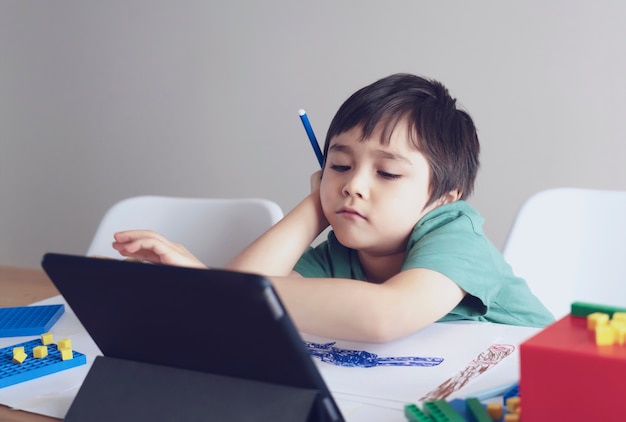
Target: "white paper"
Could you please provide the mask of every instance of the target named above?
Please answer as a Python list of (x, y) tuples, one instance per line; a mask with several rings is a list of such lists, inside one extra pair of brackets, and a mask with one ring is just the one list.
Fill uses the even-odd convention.
[[(453, 323), (436, 323), (406, 338), (383, 344), (370, 344), (338, 341), (332, 346), (350, 353), (364, 351), (376, 356), (368, 362), (382, 362), (372, 367), (346, 367), (324, 362), (317, 358), (313, 358), (346, 419), (363, 422), (406, 421), (403, 411), (405, 405), (411, 403), (420, 404), (419, 399), (466, 368), (479, 355), (494, 344), (509, 344), (515, 349), (512, 353), (482, 374), (469, 382), (461, 389), (451, 394), (448, 398), (467, 397), (480, 391), (517, 380), (519, 372), (518, 344), (538, 331), (537, 329), (486, 323), (457, 322)], [(0, 403), (13, 408), (60, 418), (64, 418), (93, 361), (101, 352), (79, 322), (74, 313), (61, 296), (55, 296), (33, 305), (62, 304), (66, 306), (64, 314), (50, 331), (56, 339), (69, 337), (72, 341), (73, 348), (87, 356), (88, 364), (1, 389)], [(428, 357), (443, 358), (442, 362), (435, 366), (386, 366), (387, 358), (402, 358), (406, 357)], [(32, 337), (0, 338), (0, 348), (33, 339)], [(303, 340), (317, 343), (330, 343), (335, 341), (304, 334)]]
[[(508, 345), (514, 350), (510, 354), (478, 376), (469, 380), (464, 387), (453, 392), (445, 398), (467, 397), (493, 387), (516, 382), (519, 376), (519, 344), (539, 330), (534, 328), (508, 326), (500, 324), (459, 322), (455, 323), (436, 323), (404, 339), (384, 344), (367, 344), (337, 341), (334, 346), (338, 348), (350, 350), (364, 350), (382, 357), (403, 357), (412, 356), (445, 358), (441, 365), (430, 367), (403, 367), (385, 366), (364, 368), (339, 366), (314, 359), (329, 388), (334, 395), (347, 401), (361, 402), (401, 410), (405, 404), (421, 404), (420, 399), (447, 380), (456, 376), (471, 365), (480, 354), (494, 345)], [(321, 343), (333, 341), (304, 334), (305, 340)]]

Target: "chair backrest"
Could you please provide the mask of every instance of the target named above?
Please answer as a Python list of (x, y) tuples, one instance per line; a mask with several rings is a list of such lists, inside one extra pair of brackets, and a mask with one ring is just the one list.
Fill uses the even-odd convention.
[(504, 256), (518, 276), (525, 278), (531, 289), (535, 294), (557, 318), (569, 314), (572, 301), (580, 301), (615, 306), (626, 307), (626, 191), (618, 191), (572, 188), (557, 188), (540, 192), (532, 196), (524, 203), (517, 216), (504, 248)]
[(190, 198), (155, 196), (139, 196), (125, 199), (113, 205), (104, 216), (95, 234), (87, 253), (88, 257), (95, 255), (116, 258), (122, 258), (112, 247), (113, 234), (118, 231), (133, 229), (146, 229), (156, 231), (170, 240), (182, 244), (204, 263), (211, 267), (221, 267), (260, 235), (283, 217), (283, 212), (277, 204), (269, 200), (253, 198), (223, 199), (215, 198)]

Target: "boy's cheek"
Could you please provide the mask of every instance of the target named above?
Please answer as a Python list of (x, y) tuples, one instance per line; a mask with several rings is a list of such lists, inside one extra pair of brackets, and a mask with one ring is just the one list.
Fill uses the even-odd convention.
[(333, 202), (329, 199), (327, 195), (324, 195), (324, 189), (320, 189), (320, 203), (322, 210), (323, 216), (330, 222), (329, 216), (331, 219), (334, 214), (334, 209)]

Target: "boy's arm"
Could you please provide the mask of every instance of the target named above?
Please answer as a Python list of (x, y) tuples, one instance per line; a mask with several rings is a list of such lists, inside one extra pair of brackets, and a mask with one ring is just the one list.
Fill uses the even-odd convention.
[(385, 342), (408, 335), (436, 321), (447, 314), (462, 300), (466, 293), (455, 283), (447, 277), (430, 269), (416, 268), (401, 272), (381, 284), (377, 284), (347, 279), (324, 279), (289, 277), (270, 277), (281, 298), (300, 331), (320, 336), (362, 342)]
[[(321, 170), (311, 176), (311, 194), (307, 197), (291, 212), (286, 216), (274, 227), (269, 230), (241, 253), (227, 266), (231, 269), (265, 274), (288, 275), (300, 256), (310, 244), (328, 225), (321, 209), (319, 198), (319, 188), (321, 176)], [(148, 230), (129, 230), (115, 233), (112, 245), (121, 255), (131, 259), (155, 263), (200, 268), (207, 267), (182, 245), (167, 239), (158, 233)]]
[[(257, 273), (265, 275), (289, 275), (301, 255), (316, 237), (327, 227), (328, 223), (323, 215), (319, 198), (319, 189), (309, 195), (277, 223), (246, 248), (229, 263), (225, 268), (237, 271)], [(205, 268), (207, 267), (188, 251), (183, 245), (169, 240), (154, 231), (144, 230), (129, 230), (114, 234), (113, 247), (124, 257), (155, 263), (190, 267)]]
[(319, 190), (315, 190), (277, 223), (246, 248), (229, 263), (225, 268), (237, 271), (253, 272), (265, 275), (280, 276), (286, 276), (292, 273), (292, 269), (304, 251), (309, 247), (311, 243), (329, 224), (323, 214), (319, 197)]

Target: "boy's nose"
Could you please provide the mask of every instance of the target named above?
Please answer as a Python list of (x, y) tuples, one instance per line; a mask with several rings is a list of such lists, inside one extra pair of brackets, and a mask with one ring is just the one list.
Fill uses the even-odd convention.
[(355, 196), (363, 199), (368, 197), (369, 187), (368, 177), (360, 172), (354, 172), (348, 179), (345, 184), (342, 193), (346, 196)]

